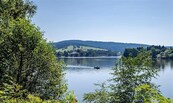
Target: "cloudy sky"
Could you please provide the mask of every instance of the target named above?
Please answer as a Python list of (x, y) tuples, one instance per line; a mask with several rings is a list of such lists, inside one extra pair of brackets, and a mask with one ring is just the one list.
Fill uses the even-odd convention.
[(77, 40), (85, 40), (108, 41), (118, 42), (135, 43), (139, 43), (161, 45), (173, 45), (173, 0), (33, 0), (34, 4), (38, 5), (37, 13), (33, 19), (33, 23), (34, 23), (41, 28), (41, 30), (45, 32), (44, 35), (49, 41), (58, 41), (74, 39)]

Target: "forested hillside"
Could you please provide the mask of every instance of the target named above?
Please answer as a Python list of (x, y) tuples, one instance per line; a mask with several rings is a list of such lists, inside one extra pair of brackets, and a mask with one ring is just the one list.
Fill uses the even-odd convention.
[(89, 57), (104, 56), (116, 56), (121, 54), (119, 53), (118, 52), (104, 49), (97, 48), (84, 46), (68, 46), (68, 47), (60, 49), (57, 49), (56, 52), (57, 57)]
[(132, 48), (143, 47), (147, 47), (148, 45), (143, 44), (127, 43), (111, 42), (106, 42), (94, 41), (90, 41), (74, 40), (68, 40), (64, 41), (58, 42), (53, 43), (54, 46), (59, 49), (61, 48), (65, 48), (71, 45), (76, 46), (85, 46), (98, 48), (110, 50), (119, 52), (123, 52), (126, 48)]

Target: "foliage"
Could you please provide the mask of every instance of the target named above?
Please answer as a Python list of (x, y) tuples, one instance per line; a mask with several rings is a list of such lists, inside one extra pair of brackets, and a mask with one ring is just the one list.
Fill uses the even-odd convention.
[(114, 73), (112, 73), (113, 77), (112, 81), (116, 84), (114, 85), (112, 85), (111, 88), (113, 92), (112, 93), (113, 95), (117, 95), (116, 98), (120, 99), (120, 103), (125, 103), (123, 102), (129, 103), (127, 102), (131, 103), (133, 102), (135, 94), (135, 88), (140, 85), (143, 84), (147, 84), (152, 85), (150, 82), (152, 77), (156, 77), (155, 76), (157, 73), (157, 69), (153, 68), (152, 67), (152, 61), (150, 57), (150, 56), (151, 55), (144, 50), (135, 57), (126, 57), (128, 58), (122, 57), (122, 62), (121, 60), (114, 70)]
[[(62, 94), (66, 91), (66, 87), (62, 80), (63, 78), (63, 64), (59, 63), (57, 63), (56, 57), (54, 53), (55, 53), (52, 47), (46, 43), (47, 42), (43, 39), (42, 34), (38, 29), (27, 20), (22, 19), (18, 19), (18, 21), (14, 21), (12, 22), (13, 26), (11, 31), (11, 35), (6, 35), (3, 39), (5, 40), (1, 43), (0, 47), (2, 48), (0, 57), (2, 61), (1, 62), (1, 69), (4, 73), (5, 74), (1, 74), (3, 78), (3, 75), (9, 75), (13, 77), (13, 81), (14, 81), (18, 84), (22, 85), (23, 88), (28, 90), (30, 93), (35, 92), (39, 93), (41, 97), (43, 97), (47, 99), (52, 98), (60, 98)], [(48, 94), (52, 94), (51, 96)]]
[(138, 53), (138, 49), (132, 48), (128, 48), (127, 50), (126, 48), (123, 54), (124, 57), (130, 57), (128, 56), (135, 57), (136, 57)]
[[(156, 58), (169, 59), (173, 59), (173, 48), (170, 47), (169, 49), (167, 46), (167, 48), (163, 46), (150, 46), (146, 48), (149, 53), (150, 51), (152, 58)], [(142, 48), (140, 47), (136, 48), (129, 48), (125, 49), (124, 54), (123, 52), (123, 56), (128, 57), (129, 56), (133, 56), (133, 57), (137, 56), (137, 54), (141, 52)]]
[[(16, 93), (12, 93), (11, 90), (14, 91), (11, 89), (8, 90), (11, 94), (8, 93), (8, 96), (7, 93), (6, 95), (7, 91), (0, 91), (0, 97), (1, 103), (77, 103), (76, 99), (73, 93), (70, 93), (65, 96), (67, 97), (62, 100), (51, 100), (53, 99), (45, 100), (41, 99), (38, 95), (34, 95), (28, 94), (27, 95), (25, 98), (22, 96), (18, 97), (14, 97), (11, 95), (16, 95)], [(8, 89), (7, 87), (6, 90)], [(20, 85), (19, 87), (21, 87)], [(17, 89), (13, 89), (15, 90)]]
[(50, 99), (48, 100), (41, 99), (38, 94), (35, 94), (33, 95), (27, 92), (29, 91), (25, 90), (22, 90), (22, 86), (18, 85), (19, 84), (14, 84), (13, 81), (9, 81), (9, 84), (5, 83), (4, 84), (4, 88), (0, 90), (0, 101), (3, 103), (76, 103), (77, 101), (75, 97), (73, 92), (67, 93), (65, 98), (64, 98), (61, 100)]
[(77, 103), (77, 101), (73, 91), (72, 91), (68, 93), (67, 93), (65, 98), (60, 102), (64, 103)]
[(78, 50), (74, 50), (61, 52), (60, 51), (55, 54), (59, 57), (63, 56), (68, 57), (89, 57), (104, 56), (117, 56), (118, 55), (117, 52), (113, 51), (108, 50), (110, 51), (104, 50), (95, 50), (89, 49), (85, 51), (81, 49), (76, 49)]
[(36, 12), (36, 8), (38, 8), (33, 4), (34, 3), (28, 0), (23, 0), (25, 1), (21, 0), (0, 0), (0, 15), (1, 17), (6, 16), (4, 17), (9, 19), (10, 18), (14, 19), (21, 18), (27, 18), (25, 17), (29, 18), (33, 16)]
[(166, 58), (173, 59), (173, 49), (167, 49), (163, 52), (162, 52), (159, 54), (158, 55), (159, 58), (168, 59)]
[(1, 91), (0, 94), (0, 101), (3, 101), (8, 99), (17, 98), (21, 98), (26, 97), (27, 93), (27, 90), (23, 90), (22, 88), (23, 87), (19, 85), (14, 83), (15, 82), (13, 82), (11, 77), (8, 77), (8, 81), (3, 83), (3, 84), (0, 91)]
[(101, 83), (103, 84), (96, 84), (96, 86), (100, 87), (100, 89), (96, 89), (95, 92), (91, 93), (84, 94), (83, 100), (88, 102), (91, 103), (91, 102), (96, 103), (107, 103), (111, 101), (108, 101), (112, 98), (111, 97), (107, 87), (105, 83)]
[(104, 56), (117, 56), (118, 54), (117, 52), (110, 50), (103, 49), (99, 48), (90, 47), (86, 46), (69, 46), (65, 48), (63, 48), (56, 50), (56, 55), (59, 57), (64, 57), (62, 56), (69, 57), (89, 57)]
[(138, 102), (151, 103), (173, 103), (173, 101), (171, 99), (167, 98), (166, 98), (163, 96), (157, 91), (155, 90), (157, 89), (154, 89), (150, 86), (146, 84), (142, 84), (144, 85), (141, 85), (135, 88), (135, 98), (134, 102)]
[(33, 3), (28, 0), (25, 1), (21, 0), (0, 0), (0, 57), (0, 89), (6, 97), (14, 99), (14, 102), (17, 97), (22, 97), (21, 99), (26, 98), (28, 94), (37, 94), (41, 99), (45, 100), (54, 99), (58, 100), (62, 100), (67, 89), (67, 86), (64, 79), (64, 63), (58, 62), (55, 54), (55, 50), (46, 41), (43, 37), (43, 34), (38, 27), (31, 23), (30, 17), (35, 13), (36, 7)]
[[(84, 101), (88, 102), (99, 103), (103, 103), (103, 102), (99, 100), (104, 100), (104, 99), (100, 99), (104, 96), (107, 96), (105, 97), (104, 97), (106, 102), (104, 103), (145, 103), (145, 101), (149, 99), (151, 101), (151, 100), (155, 100), (162, 101), (162, 99), (167, 100), (169, 99), (163, 97), (159, 92), (154, 84), (151, 83), (151, 78), (154, 78), (157, 74), (157, 69), (152, 67), (152, 60), (150, 54), (150, 53), (143, 49), (142, 52), (138, 53), (136, 57), (131, 56), (127, 57), (122, 57), (122, 59), (121, 59), (113, 70), (115, 71), (112, 73), (113, 77), (110, 81), (111, 84), (108, 87), (100, 86), (102, 88), (99, 90), (97, 90), (93, 93), (89, 93), (84, 95)], [(160, 96), (160, 98), (152, 97), (154, 98), (148, 99), (150, 98), (145, 96), (153, 95), (154, 93)], [(146, 86), (147, 84), (147, 89), (142, 87), (142, 86)], [(145, 90), (148, 90), (148, 87), (151, 89), (148, 91)], [(147, 92), (140, 92), (142, 91), (146, 91)], [(107, 91), (102, 91), (102, 90), (106, 90)], [(166, 102), (164, 103), (168, 103), (170, 102)]]
[(85, 46), (69, 46), (64, 48), (58, 49), (57, 48), (56, 52), (61, 52), (75, 50), (79, 50), (77, 49), (81, 50), (86, 51), (90, 49), (95, 50), (105, 50), (106, 52), (106, 49), (97, 48)]

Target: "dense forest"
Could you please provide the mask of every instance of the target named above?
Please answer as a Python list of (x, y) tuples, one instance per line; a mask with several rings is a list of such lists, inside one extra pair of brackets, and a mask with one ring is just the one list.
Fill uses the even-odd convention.
[[(156, 58), (167, 59), (173, 59), (173, 48), (171, 47), (157, 46), (148, 46), (146, 49), (147, 51), (151, 53), (152, 58)], [(140, 47), (136, 48), (129, 48), (125, 49), (125, 52), (124, 50), (123, 56), (128, 57), (129, 56), (133, 56), (133, 57), (137, 56), (137, 54), (143, 50), (143, 47)]]

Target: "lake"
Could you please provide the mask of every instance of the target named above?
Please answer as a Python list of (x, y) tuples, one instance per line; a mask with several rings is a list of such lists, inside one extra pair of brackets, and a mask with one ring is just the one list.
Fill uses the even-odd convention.
[[(101, 83), (111, 78), (112, 76), (109, 74), (112, 72), (112, 68), (113, 68), (118, 59), (119, 58), (110, 57), (112, 58), (62, 58), (61, 60), (65, 62), (67, 64), (67, 68), (65, 71), (66, 75), (65, 77), (67, 81), (68, 85), (69, 91), (74, 90), (75, 95), (76, 95), (79, 102), (82, 102), (83, 95), (84, 93), (93, 92), (97, 87), (93, 84), (96, 83)], [(155, 79), (152, 80), (156, 85), (160, 85), (159, 89), (161, 90), (162, 94), (166, 97), (172, 98), (173, 100), (173, 84), (172, 80), (173, 76), (173, 60), (157, 60), (156, 66), (157, 65), (159, 69), (159, 76)], [(99, 70), (92, 68), (95, 66), (99, 66), (101, 68)]]

